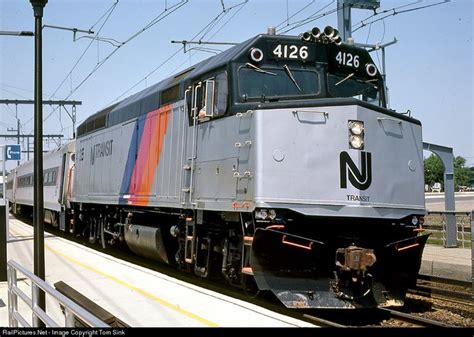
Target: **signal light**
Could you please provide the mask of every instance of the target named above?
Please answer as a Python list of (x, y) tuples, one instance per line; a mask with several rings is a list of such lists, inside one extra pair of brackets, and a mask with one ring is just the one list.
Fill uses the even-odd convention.
[(264, 56), (264, 55), (261, 49), (257, 48), (252, 48), (251, 50), (250, 48), (249, 56), (250, 60), (254, 62), (254, 63), (258, 63), (262, 61)]
[(367, 63), (369, 64), (366, 64), (366, 71), (368, 75), (372, 77), (376, 75), (378, 71), (375, 65), (371, 63)]

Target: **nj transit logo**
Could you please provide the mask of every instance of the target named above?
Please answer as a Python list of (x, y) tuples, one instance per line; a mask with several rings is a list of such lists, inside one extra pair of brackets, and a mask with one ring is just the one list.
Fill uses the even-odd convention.
[(371, 157), (371, 153), (367, 152), (361, 151), (361, 169), (360, 171), (347, 152), (344, 151), (340, 153), (340, 188), (347, 188), (347, 178), (349, 178), (349, 182), (356, 188), (360, 190), (365, 190), (371, 185), (372, 179)]

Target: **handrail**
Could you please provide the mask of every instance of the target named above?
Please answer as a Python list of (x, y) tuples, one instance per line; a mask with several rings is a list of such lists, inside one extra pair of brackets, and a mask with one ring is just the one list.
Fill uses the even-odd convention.
[[(111, 327), (59, 292), (46, 282), (35, 275), (13, 260), (8, 260), (7, 265), (8, 291), (8, 300), (9, 322), (10, 327), (18, 327), (18, 321), (24, 327), (31, 327), (18, 311), (18, 297), (29, 306), (32, 312), (33, 322), (34, 327), (38, 327), (41, 320), (48, 327), (60, 327), (61, 325), (53, 320), (43, 309), (38, 306), (39, 293), (40, 289), (55, 299), (64, 308), (65, 318), (65, 327), (74, 327), (75, 316), (79, 318), (91, 327)], [(31, 281), (32, 298), (31, 299), (21, 290), (17, 287), (17, 270)]]

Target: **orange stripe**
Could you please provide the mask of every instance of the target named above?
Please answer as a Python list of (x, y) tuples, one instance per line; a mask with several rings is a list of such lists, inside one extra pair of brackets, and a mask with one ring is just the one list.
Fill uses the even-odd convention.
[(132, 182), (130, 190), (132, 196), (129, 200), (129, 204), (146, 206), (144, 205), (148, 205), (150, 195), (163, 146), (172, 105), (167, 105), (157, 110), (150, 112), (145, 123), (144, 130), (134, 171), (132, 177)]

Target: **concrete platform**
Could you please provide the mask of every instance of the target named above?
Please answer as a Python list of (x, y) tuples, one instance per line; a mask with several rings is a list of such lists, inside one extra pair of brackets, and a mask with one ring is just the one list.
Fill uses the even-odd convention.
[[(63, 281), (132, 327), (281, 327), (306, 327), (314, 325), (279, 314), (258, 306), (236, 299), (172, 278), (168, 276), (115, 258), (58, 237), (45, 233), (45, 253), (46, 279), (51, 285), (58, 281)], [(8, 259), (13, 259), (29, 270), (33, 270), (33, 250), (32, 227), (12, 218), (10, 224), (11, 237), (8, 244)], [(0, 305), (0, 326), (8, 326), (7, 283), (3, 281), (0, 285), (0, 298), (6, 306)], [(59, 321), (63, 322), (64, 318), (57, 303), (47, 300), (47, 312)], [(19, 285), (27, 294), (31, 294), (29, 281), (19, 281)], [(26, 309), (24, 317), (31, 323), (31, 312)]]
[(441, 246), (433, 245), (426, 245), (424, 251), (420, 270), (420, 274), (444, 278), (469, 282), (472, 282), (472, 266), (471, 249), (461, 248), (445, 248)]

